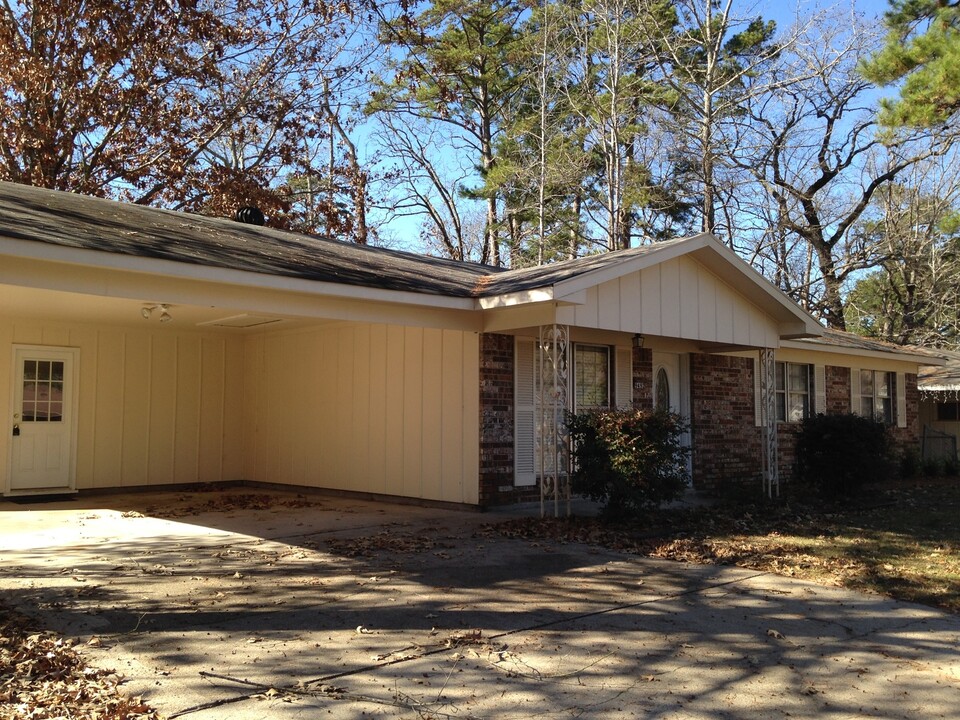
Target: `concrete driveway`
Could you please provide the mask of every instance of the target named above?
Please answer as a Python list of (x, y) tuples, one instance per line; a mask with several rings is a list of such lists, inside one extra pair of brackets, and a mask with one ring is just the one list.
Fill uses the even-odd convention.
[(481, 526), (504, 518), (499, 513), (478, 514), (244, 489), (220, 492), (104, 496), (25, 506), (0, 501), (0, 598), (83, 644), (92, 663), (127, 676), (126, 692), (144, 695), (164, 716), (200, 720), (254, 718), (729, 718), (960, 718), (960, 619), (934, 610), (747, 570), (658, 561), (575, 544), (554, 545), (502, 538)]

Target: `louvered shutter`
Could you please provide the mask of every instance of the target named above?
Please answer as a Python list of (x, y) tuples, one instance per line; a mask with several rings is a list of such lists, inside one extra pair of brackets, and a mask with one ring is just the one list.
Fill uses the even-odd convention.
[(535, 385), (535, 342), (531, 339), (517, 337), (515, 345), (514, 432), (515, 449), (514, 460), (516, 486), (527, 486), (536, 484), (535, 449), (535, 407), (534, 403)]
[(753, 376), (754, 382), (754, 392), (755, 422), (755, 427), (761, 427), (763, 422), (762, 415), (762, 404), (763, 400), (761, 382), (761, 363), (759, 351), (757, 357), (753, 359), (753, 364), (754, 372)]
[(851, 368), (850, 373), (850, 385), (851, 389), (850, 406), (850, 413), (859, 415), (862, 412), (861, 401), (861, 393), (860, 372), (860, 368)]
[(821, 365), (814, 365), (814, 386), (813, 390), (814, 404), (811, 415), (826, 414), (826, 394), (825, 371), (825, 366)]
[(907, 428), (906, 398), (905, 375), (903, 372), (897, 372), (895, 381), (896, 403), (896, 423), (899, 428)]

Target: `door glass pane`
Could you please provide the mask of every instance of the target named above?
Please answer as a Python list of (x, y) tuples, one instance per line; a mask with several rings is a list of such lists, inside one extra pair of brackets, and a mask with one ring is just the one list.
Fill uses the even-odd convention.
[(63, 402), (51, 402), (49, 406), (49, 411), (48, 420), (51, 422), (61, 422), (62, 420)]
[(37, 379), (43, 381), (50, 380), (51, 366), (51, 361), (37, 361)]
[(24, 363), (24, 380), (32, 380), (36, 379), (37, 373), (36, 365), (37, 365), (36, 361), (26, 360)]
[(56, 361), (52, 363), (52, 367), (51, 378), (54, 382), (58, 382), (62, 383), (64, 374), (64, 363), (61, 361)]
[(657, 410), (666, 411), (670, 411), (670, 392), (668, 376), (664, 368), (660, 368), (657, 374), (655, 393), (655, 405)]

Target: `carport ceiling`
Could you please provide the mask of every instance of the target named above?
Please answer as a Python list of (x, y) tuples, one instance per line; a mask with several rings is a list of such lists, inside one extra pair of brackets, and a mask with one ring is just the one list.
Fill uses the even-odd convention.
[[(0, 307), (15, 317), (31, 318), (60, 321), (66, 323), (89, 323), (128, 326), (143, 329), (155, 329), (160, 326), (158, 311), (145, 321), (141, 313), (142, 307), (166, 302), (162, 297), (147, 297), (140, 300), (97, 296), (0, 284)], [(233, 333), (246, 333), (307, 324), (302, 320), (251, 312), (235, 307), (208, 307), (189, 305), (169, 304), (170, 322), (163, 323), (162, 327), (176, 330), (195, 329)], [(317, 321), (309, 321), (310, 325), (316, 325)]]

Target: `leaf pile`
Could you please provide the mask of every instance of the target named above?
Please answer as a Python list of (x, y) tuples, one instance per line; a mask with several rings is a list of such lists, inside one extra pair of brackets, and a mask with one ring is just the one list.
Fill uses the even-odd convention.
[[(442, 541), (425, 531), (417, 534), (405, 533), (399, 533), (388, 530), (369, 535), (346, 539), (339, 539), (335, 538), (326, 540), (326, 545), (333, 551), (345, 557), (355, 558), (360, 557), (370, 558), (383, 553), (392, 553), (415, 554), (445, 549), (455, 548), (455, 543)], [(442, 552), (437, 555), (443, 557)]]
[(289, 508), (301, 508), (318, 506), (319, 504), (304, 496), (286, 497), (268, 494), (249, 493), (245, 494), (230, 494), (219, 495), (212, 498), (202, 498), (197, 502), (194, 494), (180, 496), (177, 500), (188, 504), (175, 504), (168, 506), (149, 506), (144, 512), (153, 517), (170, 519), (212, 512), (227, 512), (239, 510), (268, 510), (280, 507)]
[(66, 718), (73, 720), (156, 720), (157, 714), (138, 697), (128, 698), (119, 693), (118, 686), (122, 680), (114, 672), (87, 667), (82, 658), (67, 642), (51, 633), (35, 630), (28, 618), (0, 606), (0, 720), (38, 720)]

